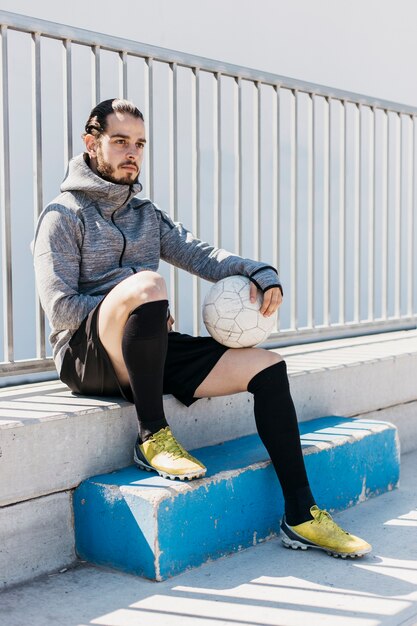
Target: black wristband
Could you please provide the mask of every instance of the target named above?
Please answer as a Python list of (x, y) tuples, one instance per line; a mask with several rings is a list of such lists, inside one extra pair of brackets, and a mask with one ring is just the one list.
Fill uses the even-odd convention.
[(249, 275), (249, 278), (251, 278), (258, 273), (264, 270), (269, 269), (273, 270), (277, 275), (278, 273), (277, 269), (272, 266), (268, 265), (266, 265), (257, 269)]
[(260, 286), (258, 282), (251, 277), (249, 277), (249, 280), (255, 284), (258, 289), (264, 293), (270, 289), (273, 288), (279, 288), (281, 292), (281, 293), (283, 297), (283, 289), (281, 284), (280, 283), (272, 284), (267, 287), (264, 289)]

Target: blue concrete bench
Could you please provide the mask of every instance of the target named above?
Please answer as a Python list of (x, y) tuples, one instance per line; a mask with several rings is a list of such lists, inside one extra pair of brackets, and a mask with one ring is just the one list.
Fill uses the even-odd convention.
[[(167, 480), (131, 467), (85, 480), (74, 492), (74, 504), (76, 547), (80, 557), (96, 564), (108, 566), (155, 580), (162, 580), (207, 561), (255, 544), (277, 534), (284, 503), (280, 488), (266, 451), (257, 435), (251, 435), (219, 445), (199, 449), (193, 452), (209, 468), (205, 478), (187, 483)], [(396, 428), (390, 423), (361, 419), (327, 417), (300, 424), (302, 445), (309, 477), (319, 505), (331, 511), (342, 510), (368, 498), (396, 487), (399, 479), (399, 443)]]

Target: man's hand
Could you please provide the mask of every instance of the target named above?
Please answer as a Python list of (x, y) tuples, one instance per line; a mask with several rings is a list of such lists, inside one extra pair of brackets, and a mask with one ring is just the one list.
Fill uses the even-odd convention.
[(168, 332), (170, 332), (172, 331), (173, 323), (174, 325), (175, 321), (171, 314), (170, 313), (168, 320), (167, 321), (167, 326)]
[[(275, 313), (282, 302), (282, 295), (281, 291), (279, 287), (275, 287), (266, 291), (263, 296), (263, 301), (260, 310), (261, 314), (268, 317)], [(256, 302), (257, 288), (255, 284), (251, 282), (250, 285), (250, 302)]]

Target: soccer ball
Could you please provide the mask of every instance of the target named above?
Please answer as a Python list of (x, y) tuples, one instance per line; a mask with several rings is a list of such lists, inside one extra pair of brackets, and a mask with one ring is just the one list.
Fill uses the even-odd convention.
[(250, 303), (250, 280), (244, 276), (238, 275), (225, 278), (214, 284), (206, 295), (203, 306), (203, 321), (209, 333), (215, 340), (224, 345), (233, 348), (252, 347), (266, 340), (276, 324), (277, 314), (265, 318), (259, 311), (262, 303), (262, 293), (257, 290), (257, 298), (254, 303)]

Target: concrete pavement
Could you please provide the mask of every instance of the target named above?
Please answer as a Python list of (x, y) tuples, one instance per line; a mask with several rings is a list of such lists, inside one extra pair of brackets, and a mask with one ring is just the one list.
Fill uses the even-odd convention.
[(402, 456), (402, 472), (400, 489), (385, 494), (338, 514), (335, 518), (342, 526), (372, 542), (374, 550), (370, 556), (355, 560), (334, 559), (323, 553), (310, 550), (306, 552), (284, 550), (278, 538), (190, 571), (161, 583), (156, 583), (84, 564), (71, 570), (47, 576), (22, 586), (0, 593), (0, 623), (5, 626), (249, 626), (411, 626), (417, 623), (417, 452)]

